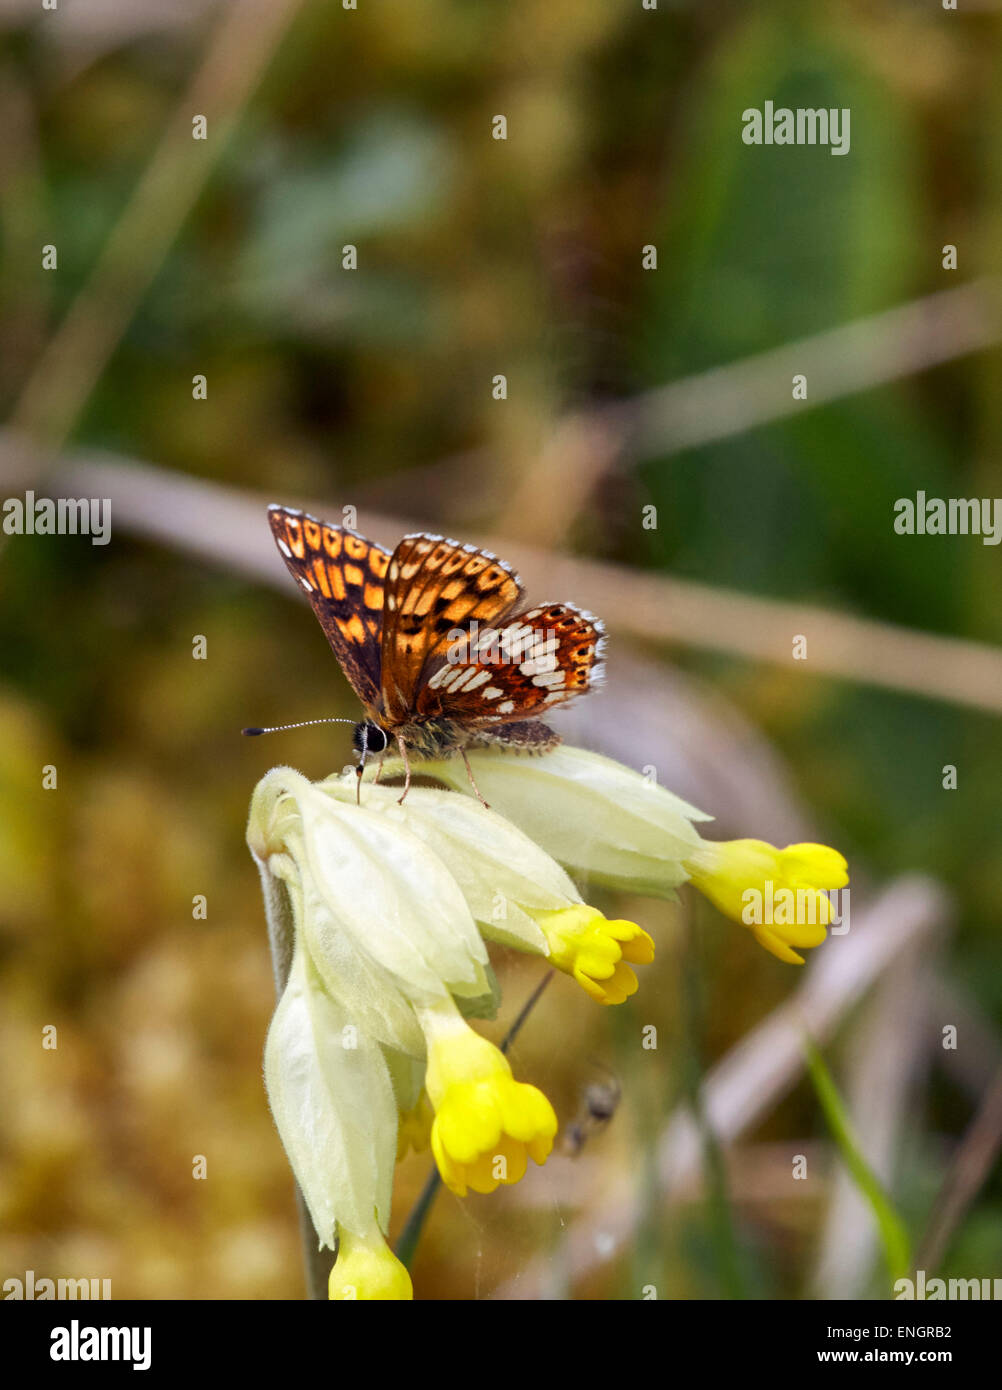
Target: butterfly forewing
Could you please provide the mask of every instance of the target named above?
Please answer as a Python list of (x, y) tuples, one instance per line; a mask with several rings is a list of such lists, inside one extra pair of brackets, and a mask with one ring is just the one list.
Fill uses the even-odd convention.
[(503, 619), (521, 599), (523, 591), (519, 581), (506, 564), (490, 553), (437, 536), (418, 534), (405, 537), (394, 551), (387, 571), (382, 640), (383, 693), (386, 716), (391, 723), (400, 723), (421, 712), (420, 699), (429, 670), (443, 659), (457, 632), (468, 631), (472, 624), (489, 625)]
[(494, 625), (482, 623), (466, 643), (456, 642), (419, 690), (416, 711), (419, 716), (448, 718), (470, 726), (484, 728), (495, 722), (520, 721), (538, 716), (580, 694), (587, 692), (598, 679), (602, 664), (603, 629), (599, 620), (569, 604), (540, 605)]
[(385, 582), (391, 557), (389, 552), (350, 530), (326, 524), (306, 514), (279, 506), (269, 507), (269, 519), (274, 538), (288, 568), (304, 590), (346, 676), (370, 715), (379, 710), (381, 690), (381, 644)]

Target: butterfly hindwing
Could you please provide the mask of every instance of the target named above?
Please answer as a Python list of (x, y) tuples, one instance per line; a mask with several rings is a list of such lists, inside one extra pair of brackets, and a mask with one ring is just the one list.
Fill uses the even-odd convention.
[(540, 605), (494, 625), (481, 626), (467, 644), (455, 642), (419, 690), (416, 708), (418, 716), (454, 719), (469, 727), (489, 727), (492, 723), (531, 719), (589, 690), (600, 677), (604, 634), (600, 620), (568, 603)]
[(422, 533), (405, 537), (394, 551), (387, 571), (382, 640), (382, 680), (386, 717), (392, 724), (421, 713), (420, 701), (428, 666), (445, 653), (456, 631), (466, 632), (474, 622), (480, 627), (496, 622), (512, 611), (523, 595), (522, 585), (506, 564), (491, 553), (441, 537)]
[(321, 522), (308, 514), (274, 505), (269, 508), (269, 519), (274, 538), (288, 568), (306, 594), (345, 675), (368, 712), (377, 711), (381, 704), (381, 646), (385, 581), (391, 557), (389, 552), (352, 531)]

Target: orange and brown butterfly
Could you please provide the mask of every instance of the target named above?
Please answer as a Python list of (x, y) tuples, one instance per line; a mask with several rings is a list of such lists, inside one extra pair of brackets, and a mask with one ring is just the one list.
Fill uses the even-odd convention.
[(406, 769), (405, 793), (410, 780), (409, 756), (437, 758), (492, 742), (540, 752), (555, 746), (560, 738), (536, 717), (589, 690), (600, 676), (604, 635), (600, 620), (568, 603), (550, 603), (523, 609), (524, 589), (509, 565), (484, 549), (425, 533), (406, 535), (391, 553), (355, 532), (287, 507), (271, 505), (268, 516), (276, 544), (290, 572), (304, 590), (345, 675), (361, 701), (365, 717), (355, 728), (354, 745), (361, 755), (383, 752), (395, 740)]

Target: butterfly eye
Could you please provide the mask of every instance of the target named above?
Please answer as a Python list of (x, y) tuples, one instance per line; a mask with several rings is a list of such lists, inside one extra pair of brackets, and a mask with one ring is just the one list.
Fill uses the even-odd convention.
[(386, 732), (377, 725), (371, 721), (362, 721), (354, 728), (352, 741), (355, 749), (359, 754), (378, 754), (384, 752), (388, 746), (389, 741)]

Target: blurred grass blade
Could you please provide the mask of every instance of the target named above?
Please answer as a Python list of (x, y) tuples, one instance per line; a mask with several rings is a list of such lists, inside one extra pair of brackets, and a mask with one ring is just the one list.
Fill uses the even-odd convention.
[(725, 1298), (739, 1300), (748, 1297), (743, 1278), (733, 1206), (730, 1195), (723, 1148), (709, 1114), (705, 1096), (702, 1042), (705, 1030), (704, 1015), (705, 972), (701, 967), (702, 941), (697, 918), (690, 920), (688, 948), (683, 957), (683, 1018), (684, 1051), (681, 1061), (683, 1086), (700, 1136), (706, 1197), (706, 1207), (718, 1279)]
[(891, 1282), (909, 1275), (911, 1268), (910, 1242), (906, 1227), (860, 1149), (849, 1120), (844, 1104), (829, 1070), (819, 1051), (810, 1038), (806, 1038), (804, 1043), (808, 1072), (829, 1128), (852, 1178), (873, 1213)]

